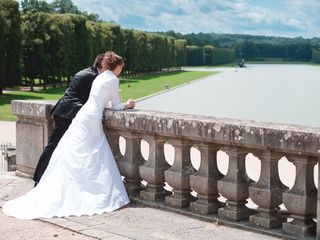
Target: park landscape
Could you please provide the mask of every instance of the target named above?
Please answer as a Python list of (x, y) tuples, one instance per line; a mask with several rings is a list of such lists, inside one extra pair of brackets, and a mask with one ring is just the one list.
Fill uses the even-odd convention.
[[(209, 31), (195, 33), (168, 29), (153, 29), (133, 28), (91, 12), (71, 1), (1, 0), (0, 8), (0, 121), (18, 123), (27, 130), (27, 125), (34, 130), (34, 142), (44, 142), (52, 123), (46, 116), (33, 116), (34, 112), (51, 108), (53, 103), (39, 102), (33, 104), (32, 100), (48, 100), (57, 101), (63, 94), (76, 72), (91, 65), (97, 54), (111, 49), (124, 58), (125, 64), (120, 80), (119, 93), (123, 101), (132, 98), (138, 100), (137, 111), (105, 113), (104, 127), (111, 131), (110, 141), (123, 143), (119, 147), (110, 145), (119, 158), (119, 167), (127, 184), (129, 194), (135, 202), (212, 222), (220, 222), (224, 225), (244, 229), (244, 239), (274, 239), (278, 238), (299, 239), (314, 239), (320, 237), (319, 217), (316, 212), (320, 201), (317, 197), (318, 174), (319, 132), (316, 89), (319, 85), (317, 78), (320, 66), (320, 36), (314, 32), (307, 36), (284, 33), (280, 36), (274, 34), (239, 32), (228, 33)], [(41, 151), (42, 146), (26, 145), (26, 139), (17, 139), (20, 153), (24, 151), (31, 155)], [(125, 231), (125, 226), (115, 224), (113, 233), (119, 237), (123, 231), (128, 238), (145, 239), (140, 234)], [(36, 159), (30, 159), (19, 171), (28, 177)], [(164, 227), (172, 232), (167, 239), (181, 239), (168, 224)], [(178, 229), (186, 240), (194, 237), (192, 230), (183, 234), (186, 229)], [(204, 229), (199, 239), (206, 239), (212, 232)], [(152, 230), (146, 230), (146, 239), (152, 239)], [(130, 213), (124, 212), (124, 219), (130, 219)], [(37, 135), (38, 129), (45, 129), (42, 135)], [(164, 194), (162, 184), (171, 195)], [(242, 233), (228, 236), (234, 239)], [(262, 233), (270, 236), (255, 234), (249, 231)], [(292, 114), (292, 119), (281, 117)], [(141, 178), (145, 183), (140, 190)], [(155, 231), (160, 235), (166, 230)], [(24, 103), (16, 100), (31, 100)], [(206, 223), (202, 228), (211, 228)], [(27, 109), (34, 109), (30, 115)], [(141, 192), (136, 196), (137, 187)], [(125, 144), (133, 147), (126, 149)], [(143, 128), (138, 122), (144, 122)]]
[[(91, 65), (96, 54), (108, 50), (113, 50), (125, 58), (125, 68), (122, 75), (122, 96), (125, 100), (132, 91), (132, 97), (139, 98), (163, 90), (166, 86), (173, 86), (203, 77), (207, 73), (191, 72), (187, 73), (181, 70), (183, 66), (220, 66), (224, 64), (234, 68), (244, 60), (260, 63), (295, 63), (316, 64), (320, 62), (319, 39), (315, 38), (309, 39), (298, 37), (294, 38), (232, 34), (201, 33), (197, 34), (182, 34), (174, 31), (160, 32), (147, 32), (131, 29), (126, 29), (116, 23), (102, 21), (99, 15), (80, 10), (70, 1), (56, 1), (49, 3), (42, 1), (22, 1), (20, 10), (16, 1), (1, 1), (1, 12), (2, 16), (0, 38), (1, 59), (0, 64), (0, 102), (1, 120), (16, 120), (10, 113), (10, 102), (13, 98), (48, 99), (57, 100), (61, 95), (72, 77), (77, 71)], [(170, 80), (162, 79), (163, 74), (172, 76)], [(157, 77), (157, 81), (147, 81), (153, 77)], [(123, 87), (128, 84), (134, 87), (130, 88)], [(136, 86), (137, 82), (145, 84)]]

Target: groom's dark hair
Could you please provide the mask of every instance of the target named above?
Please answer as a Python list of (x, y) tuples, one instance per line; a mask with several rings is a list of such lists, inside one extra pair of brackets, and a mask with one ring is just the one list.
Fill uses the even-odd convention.
[(105, 54), (106, 53), (101, 53), (97, 55), (94, 63), (94, 67), (98, 68), (102, 68), (102, 64), (101, 64), (104, 58)]

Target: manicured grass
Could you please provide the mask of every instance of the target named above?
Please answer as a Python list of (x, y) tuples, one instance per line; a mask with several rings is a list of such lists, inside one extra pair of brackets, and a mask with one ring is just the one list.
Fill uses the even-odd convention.
[(14, 100), (30, 99), (37, 100), (57, 100), (63, 95), (65, 88), (49, 88), (51, 89), (43, 90), (35, 90), (34, 92), (26, 91), (13, 91), (7, 92), (3, 95), (0, 96), (0, 120), (7, 121), (15, 121), (16, 117), (15, 116), (11, 114), (11, 101)]
[(193, 69), (194, 67), (194, 69), (203, 68), (209, 68), (211, 69), (223, 67), (233, 67), (238, 63), (234, 62), (233, 63), (229, 63), (217, 65), (211, 66), (213, 65), (209, 65), (195, 66), (184, 66), (183, 68)]
[(175, 86), (183, 84), (191, 81), (197, 79), (205, 77), (214, 74), (214, 72), (204, 72), (182, 71), (184, 72), (165, 73), (160, 75), (154, 76), (148, 76), (131, 79), (120, 79), (120, 96), (124, 101), (130, 98), (137, 99), (141, 98), (145, 96), (165, 90), (167, 85), (171, 88)]
[[(177, 72), (165, 73), (160, 75), (152, 76), (141, 77), (130, 79), (120, 79), (120, 95), (123, 100), (124, 101), (130, 98), (136, 99), (161, 91), (166, 89), (166, 85), (168, 84), (170, 88), (180, 85), (215, 73), (213, 72), (200, 72), (185, 71), (181, 72)], [(0, 96), (0, 120), (5, 121), (16, 121), (16, 117), (11, 114), (11, 100), (25, 99), (44, 100), (58, 100), (63, 94), (65, 90), (65, 87), (61, 88), (50, 88), (46, 90), (35, 90), (34, 92), (26, 91), (14, 91), (6, 92), (4, 95)], [(127, 86), (130, 84), (130, 87)]]

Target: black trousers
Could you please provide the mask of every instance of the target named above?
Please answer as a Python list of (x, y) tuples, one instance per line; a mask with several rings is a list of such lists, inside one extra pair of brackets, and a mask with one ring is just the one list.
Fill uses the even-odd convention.
[(36, 185), (40, 180), (48, 165), (52, 154), (59, 142), (62, 137), (68, 128), (72, 121), (72, 120), (57, 116), (53, 115), (55, 125), (51, 136), (50, 136), (48, 144), (45, 148), (39, 159), (34, 175), (33, 179)]

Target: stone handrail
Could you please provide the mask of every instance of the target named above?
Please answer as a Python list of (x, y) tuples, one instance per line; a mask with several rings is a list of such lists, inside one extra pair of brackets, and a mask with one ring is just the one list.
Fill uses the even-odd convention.
[[(320, 237), (320, 230), (315, 220), (319, 221), (320, 217), (317, 213), (317, 202), (319, 209), (320, 201), (314, 181), (314, 167), (318, 162), (320, 151), (320, 129), (300, 126), (266, 123), (171, 113), (135, 110), (114, 112), (106, 110), (103, 119), (107, 138), (116, 159), (128, 192), (133, 200), (187, 214), (208, 220), (280, 237), (295, 239)], [(17, 115), (17, 175), (31, 176), (39, 156), (46, 144), (52, 128), (52, 119), (49, 113), (53, 103), (41, 101), (12, 101), (13, 113)], [(296, 166), (296, 176), (294, 185), (290, 190), (279, 181), (278, 162), (283, 155)], [(256, 183), (246, 175), (245, 158), (249, 152), (260, 158), (261, 164), (260, 177)], [(228, 172), (224, 176), (217, 167), (217, 153), (220, 149), (229, 155)], [(201, 153), (200, 167), (196, 171), (191, 162), (189, 149), (195, 145)], [(174, 149), (174, 162), (172, 166), (167, 163), (164, 152), (165, 143), (171, 144)], [(147, 161), (141, 156), (141, 139), (149, 143), (149, 153)], [(125, 139), (125, 153), (121, 154), (119, 140), (120, 136)], [(256, 209), (248, 208), (246, 204), (249, 198), (258, 206)], [(227, 200), (223, 203), (217, 199), (221, 195)], [(282, 203), (285, 207), (285, 212), (279, 208)], [(165, 187), (168, 184), (172, 189)]]

